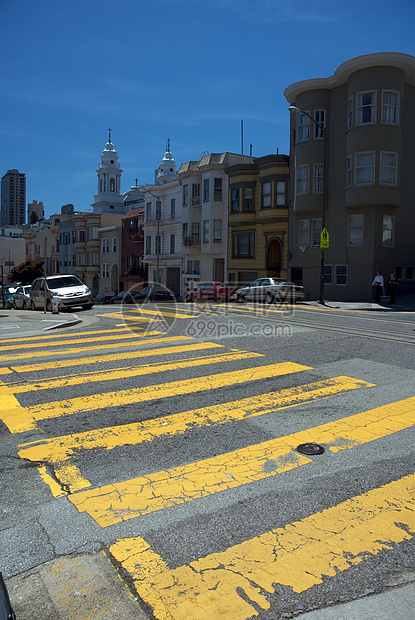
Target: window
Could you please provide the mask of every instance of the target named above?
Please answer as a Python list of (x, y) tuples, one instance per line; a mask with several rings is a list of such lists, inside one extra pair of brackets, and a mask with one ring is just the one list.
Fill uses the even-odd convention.
[(175, 219), (176, 215), (176, 204), (175, 199), (171, 199), (170, 206), (170, 215), (171, 219)]
[(341, 286), (346, 286), (347, 284), (347, 265), (335, 265), (335, 284)]
[(394, 247), (394, 216), (383, 215), (382, 239), (382, 247)]
[(398, 158), (396, 153), (382, 152), (380, 154), (380, 185), (397, 185), (397, 162)]
[(302, 166), (298, 166), (297, 171), (297, 195), (303, 194), (307, 194), (309, 190), (308, 188), (309, 178), (308, 180), (309, 174), (309, 168), (307, 164)]
[(376, 91), (366, 91), (368, 92), (361, 93), (357, 95), (357, 125), (368, 124), (374, 124), (376, 121)]
[(316, 123), (314, 126), (315, 129), (314, 136), (317, 139), (321, 139), (324, 137), (324, 133), (323, 129), (325, 126), (325, 110), (315, 110), (315, 120), (318, 125)]
[(261, 208), (270, 208), (271, 206), (271, 182), (263, 182), (261, 185)]
[(286, 182), (284, 181), (277, 181), (276, 184), (276, 205), (279, 206), (285, 206), (286, 204)]
[(248, 231), (250, 232), (232, 233), (232, 258), (254, 258), (254, 231)]
[(102, 238), (102, 253), (109, 253), (109, 238)]
[(299, 113), (297, 118), (298, 134), (298, 142), (304, 141), (310, 139), (310, 132), (309, 128), (310, 124), (310, 118), (305, 114)]
[(192, 245), (200, 245), (200, 223), (198, 222), (192, 222), (191, 225), (191, 241)]
[(348, 188), (352, 186), (352, 157), (350, 154), (348, 157), (347, 155), (346, 166), (346, 188)]
[(235, 189), (231, 189), (231, 213), (239, 212), (239, 190), (240, 189), (236, 188)]
[(374, 152), (367, 152), (365, 153), (355, 153), (355, 185), (374, 185)]
[(253, 192), (253, 188), (251, 187), (245, 187), (240, 191), (243, 191), (243, 211), (246, 212), (250, 212), (254, 211)]
[(87, 255), (87, 266), (95, 266), (99, 265), (99, 253), (97, 252), (88, 252)]
[(194, 260), (193, 263), (193, 273), (197, 275), (200, 275), (200, 260)]
[(353, 96), (348, 99), (347, 118), (347, 128), (348, 130), (352, 128), (353, 126)]
[(109, 264), (107, 263), (102, 263), (102, 278), (109, 278)]
[(204, 220), (203, 223), (203, 243), (209, 243), (209, 220)]
[(112, 252), (115, 253), (117, 252), (117, 238), (118, 237), (114, 236), (112, 238)]
[(187, 223), (183, 223), (182, 226), (182, 241), (183, 245), (184, 245), (188, 244), (186, 243), (188, 238), (188, 225)]
[(86, 230), (85, 228), (81, 228), (80, 230), (79, 228), (79, 242), (85, 242), (86, 240)]
[(363, 215), (349, 215), (348, 238), (348, 246), (363, 246), (363, 223), (364, 219)]
[[(406, 270), (406, 279), (407, 281), (411, 281), (415, 280), (415, 267), (409, 266), (408, 266)], [(396, 276), (399, 280), (399, 277), (397, 273), (396, 274)], [(398, 271), (397, 267), (396, 269), (396, 272)]]
[(155, 253), (157, 254), (161, 254), (162, 252), (162, 246), (161, 239), (161, 235), (156, 235), (155, 238)]
[(332, 285), (333, 281), (333, 266), (331, 265), (325, 264), (324, 267), (324, 283), (330, 285)]
[(203, 184), (203, 200), (206, 201), (204, 202), (209, 201), (209, 197), (210, 181), (209, 179), (204, 179)]
[(217, 201), (221, 201), (222, 199), (222, 178), (215, 178), (214, 181), (214, 200)]
[(313, 164), (313, 193), (322, 193), (323, 191), (323, 164)]
[(310, 221), (309, 219), (305, 219), (303, 220), (299, 220), (299, 245), (300, 249), (304, 248), (304, 249), (310, 245)]
[(189, 192), (189, 188), (187, 184), (185, 185), (183, 185), (183, 206), (188, 206)]
[(82, 253), (78, 253), (77, 264), (80, 266), (86, 266), (86, 256), (84, 252), (80, 252)]
[(146, 236), (145, 239), (145, 252), (147, 255), (151, 255), (152, 251), (152, 241), (151, 236)]
[(312, 228), (313, 238), (313, 247), (320, 247), (321, 236), (322, 228), (322, 219), (320, 218), (315, 218), (312, 220), (313, 230)]
[(222, 220), (220, 219), (214, 219), (213, 222), (213, 242), (216, 243), (222, 242)]
[(384, 90), (382, 93), (382, 123), (387, 124), (399, 125), (399, 93), (394, 91)]
[(146, 221), (151, 221), (152, 219), (152, 204), (153, 203), (149, 202), (146, 205)]
[(115, 190), (115, 181), (112, 177), (110, 180), (110, 192), (114, 192)]
[(170, 234), (170, 254), (175, 254), (175, 234)]
[(192, 184), (192, 205), (200, 205), (200, 183)]

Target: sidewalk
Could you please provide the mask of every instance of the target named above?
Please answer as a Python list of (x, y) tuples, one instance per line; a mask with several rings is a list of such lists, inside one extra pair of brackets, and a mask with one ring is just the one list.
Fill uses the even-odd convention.
[(398, 301), (394, 304), (389, 304), (389, 297), (382, 297), (380, 305), (372, 301), (337, 301), (325, 300), (324, 306), (318, 301), (303, 301), (298, 303), (301, 304), (322, 308), (348, 310), (376, 311), (379, 312), (415, 312), (415, 293), (410, 293), (396, 299)]
[(80, 324), (84, 326), (99, 322), (100, 318), (80, 312), (79, 314), (67, 312), (57, 314), (53, 314), (49, 312), (26, 310), (22, 310), (4, 309), (0, 308), (0, 342), (2, 338), (18, 338), (28, 336), (34, 336), (40, 334), (45, 334), (56, 329), (62, 329)]

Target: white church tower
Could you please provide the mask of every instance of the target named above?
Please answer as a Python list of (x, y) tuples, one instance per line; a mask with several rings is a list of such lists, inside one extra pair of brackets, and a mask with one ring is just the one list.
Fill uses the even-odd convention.
[(109, 138), (101, 155), (101, 159), (97, 170), (98, 180), (98, 192), (94, 197), (94, 204), (91, 205), (95, 213), (101, 213), (124, 214), (124, 205), (123, 196), (121, 193), (121, 175), (123, 171), (121, 170), (117, 152), (111, 141), (111, 129), (109, 129)]
[(155, 174), (155, 185), (162, 185), (174, 181), (178, 179), (176, 168), (176, 163), (170, 150), (170, 139), (168, 139), (166, 151), (158, 169), (156, 169)]

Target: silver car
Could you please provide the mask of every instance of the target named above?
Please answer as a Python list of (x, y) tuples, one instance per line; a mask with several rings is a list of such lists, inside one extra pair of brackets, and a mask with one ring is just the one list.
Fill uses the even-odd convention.
[(31, 286), (18, 286), (16, 291), (13, 295), (12, 305), (14, 309), (28, 309), (30, 306), (30, 292)]
[(270, 303), (292, 301), (293, 303), (304, 298), (305, 294), (303, 287), (287, 281), (281, 278), (259, 278), (248, 286), (236, 290), (235, 295), (236, 300), (241, 302), (246, 300), (253, 301)]
[(75, 307), (80, 306), (85, 309), (89, 309), (93, 307), (92, 291), (74, 275), (55, 275), (36, 279), (32, 284), (30, 291), (30, 305), (32, 310), (43, 309), (46, 302), (46, 310), (53, 311), (53, 297), (57, 296), (59, 303), (59, 309)]

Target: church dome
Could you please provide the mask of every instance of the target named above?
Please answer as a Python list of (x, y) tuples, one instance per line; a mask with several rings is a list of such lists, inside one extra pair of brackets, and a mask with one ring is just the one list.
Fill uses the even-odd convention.
[(167, 149), (161, 162), (158, 168), (155, 172), (155, 183), (158, 185), (168, 183), (177, 179), (176, 163), (172, 154), (170, 150), (170, 140), (168, 140)]

